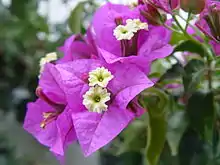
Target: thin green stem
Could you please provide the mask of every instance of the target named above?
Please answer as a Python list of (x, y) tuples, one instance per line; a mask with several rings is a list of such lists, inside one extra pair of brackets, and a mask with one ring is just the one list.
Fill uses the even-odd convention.
[(207, 43), (202, 43), (197, 40), (186, 32), (177, 19), (175, 15), (173, 15), (173, 18), (177, 25), (186, 37), (190, 40), (196, 43), (197, 44), (202, 46), (204, 50), (204, 52), (205, 50), (208, 58), (208, 60), (213, 60), (213, 55), (210, 51), (210, 49), (207, 49)]
[(185, 31), (177, 19), (175, 15), (173, 15), (173, 18), (177, 25), (180, 29), (182, 32), (187, 33)]
[(182, 34), (181, 32), (165, 24), (162, 25), (169, 30), (170, 30), (177, 33)]
[(211, 66), (212, 62), (209, 58), (207, 61), (207, 65), (209, 69), (208, 70), (208, 76), (207, 74), (208, 78), (208, 87), (211, 92), (212, 88), (212, 64)]
[[(189, 26), (194, 30), (196, 34), (205, 40), (204, 38), (205, 38), (204, 34), (194, 25), (192, 25), (189, 21), (188, 26)], [(178, 16), (184, 21), (187, 22), (187, 21), (184, 17), (179, 14), (175, 14)]]
[(188, 16), (186, 22), (185, 30), (186, 32), (189, 25), (192, 12), (190, 11), (189, 10)]

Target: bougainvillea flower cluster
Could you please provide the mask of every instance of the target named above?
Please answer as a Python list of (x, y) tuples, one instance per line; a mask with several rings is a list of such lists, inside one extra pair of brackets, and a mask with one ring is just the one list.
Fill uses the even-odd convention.
[(40, 68), (41, 66), (39, 85), (36, 90), (36, 93), (39, 98), (36, 102), (28, 104), (28, 109), (24, 125), (24, 128), (34, 136), (41, 143), (49, 147), (51, 151), (57, 155), (64, 155), (65, 148), (72, 142), (78, 140), (86, 157), (108, 143), (113, 139), (136, 117), (141, 116), (144, 112), (138, 102), (138, 95), (144, 90), (153, 86), (153, 83), (147, 76), (150, 70), (151, 62), (158, 58), (169, 56), (173, 49), (168, 43), (170, 39), (171, 32), (163, 27), (156, 27), (143, 20), (138, 9), (131, 9), (127, 6), (108, 3), (98, 9), (94, 16), (92, 23), (85, 36), (79, 35), (74, 35), (68, 38), (63, 45), (59, 49), (64, 55), (61, 59), (57, 59), (56, 53), (49, 54), (40, 60)]
[[(174, 48), (169, 43), (171, 39), (172, 29), (171, 24), (172, 20), (161, 19), (161, 9), (165, 13), (173, 14), (174, 10), (179, 9), (180, 4), (180, 0), (139, 0), (137, 4), (132, 7), (117, 4), (107, 3), (99, 8), (95, 13), (88, 29), (85, 35), (77, 34), (70, 36), (58, 49), (63, 55), (62, 59), (55, 53), (50, 53), (43, 57), (40, 61), (39, 83), (36, 89), (37, 100), (28, 104), (24, 127), (31, 134), (41, 143), (49, 148), (58, 157), (63, 156), (68, 145), (75, 141), (79, 142), (85, 156), (89, 156), (112, 140), (137, 117), (140, 117), (146, 110), (142, 108), (139, 102), (139, 97), (141, 93), (148, 88), (152, 87), (156, 82), (148, 78), (151, 68), (152, 62), (158, 59), (166, 57), (173, 53)], [(197, 26), (211, 39), (211, 43), (217, 55), (220, 55), (220, 35), (219, 31), (220, 25), (220, 2), (212, 1), (207, 1), (206, 7), (200, 16)], [(161, 22), (156, 21), (158, 17)]]

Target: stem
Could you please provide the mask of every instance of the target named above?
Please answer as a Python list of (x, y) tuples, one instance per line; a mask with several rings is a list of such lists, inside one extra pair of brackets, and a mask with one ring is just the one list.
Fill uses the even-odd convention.
[(213, 61), (212, 60), (213, 58), (213, 54), (211, 53), (210, 53), (209, 49), (207, 50), (208, 43), (202, 43), (197, 40), (186, 32), (181, 25), (177, 19), (175, 15), (173, 15), (173, 18), (177, 25), (186, 37), (190, 40), (196, 43), (197, 44), (202, 46), (204, 50), (205, 51), (206, 51), (208, 59), (209, 60)]
[(173, 15), (173, 18), (177, 25), (187, 38), (197, 43), (202, 44), (200, 42), (196, 40), (185, 31), (185, 30), (181, 25), (177, 19), (175, 15)]
[(190, 10), (188, 14), (188, 16), (186, 22), (185, 30), (186, 32), (189, 25), (190, 19), (192, 13), (191, 10)]
[[(189, 22), (188, 25), (189, 26), (195, 31), (197, 35), (204, 39), (206, 37), (202, 34), (204, 33), (201, 33), (200, 29), (193, 25)], [(178, 14), (175, 14), (178, 16), (183, 20), (186, 22), (188, 21), (185, 19), (185, 18)]]
[(163, 26), (169, 30), (170, 30), (177, 33), (182, 34), (182, 33), (173, 28), (169, 26), (164, 23)]
[(208, 86), (209, 90), (212, 90), (212, 65), (211, 67), (212, 61), (208, 59), (207, 64), (209, 69), (208, 70)]
[(177, 19), (175, 15), (173, 15), (173, 18), (177, 25), (184, 34), (187, 33), (185, 31)]

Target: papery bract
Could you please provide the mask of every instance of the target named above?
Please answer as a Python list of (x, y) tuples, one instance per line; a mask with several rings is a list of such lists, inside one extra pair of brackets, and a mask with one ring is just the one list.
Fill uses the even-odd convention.
[(76, 136), (72, 122), (71, 114), (71, 110), (67, 105), (65, 94), (62, 89), (61, 85), (62, 85), (58, 75), (55, 69), (53, 64), (46, 64), (46, 65), (40, 79), (39, 86), (36, 92), (40, 98), (35, 102), (29, 103), (27, 107), (27, 113), (25, 119), (24, 125), (24, 129), (30, 133), (41, 143), (49, 147), (51, 151), (57, 155), (62, 156), (64, 155), (64, 151), (68, 144), (75, 140), (76, 140)]
[[(105, 145), (118, 135), (135, 117), (140, 115), (143, 113), (143, 109), (140, 108), (135, 98), (140, 92), (147, 88), (151, 87), (153, 84), (146, 76), (143, 72), (138, 69), (135, 65), (118, 63), (112, 64), (110, 65), (97, 60), (76, 60), (69, 63), (56, 65), (56, 70), (60, 73), (62, 81), (64, 84), (64, 90), (66, 94), (69, 107), (74, 111), (72, 115), (74, 126), (76, 131), (77, 137), (85, 155), (88, 156), (100, 148)], [(108, 107), (106, 112), (101, 113), (89, 112), (83, 104), (83, 96), (89, 89), (88, 79), (83, 76), (99, 67), (104, 67), (108, 69), (114, 77), (109, 83), (106, 88), (111, 94), (111, 99), (107, 103)]]
[(90, 27), (87, 32), (87, 35), (84, 37), (80, 35), (73, 35), (66, 39), (64, 45), (58, 49), (65, 55), (58, 61), (58, 63), (62, 63), (75, 60), (78, 59), (88, 59), (92, 57), (97, 55), (96, 48), (96, 47), (93, 42), (94, 42), (92, 36)]

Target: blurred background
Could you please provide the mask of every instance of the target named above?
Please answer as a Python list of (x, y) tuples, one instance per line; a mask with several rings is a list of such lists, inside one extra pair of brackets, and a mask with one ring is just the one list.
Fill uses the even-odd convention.
[[(109, 0), (0, 0), (0, 165), (57, 165), (59, 164), (53, 155), (45, 147), (41, 145), (30, 135), (23, 130), (22, 125), (26, 111), (26, 103), (36, 99), (35, 90), (38, 82), (39, 66), (39, 59), (47, 53), (57, 51), (57, 47), (61, 46), (66, 38), (74, 33), (84, 33), (95, 10), (103, 3)], [(78, 145), (74, 144), (69, 148), (66, 157), (68, 165), (139, 165), (143, 164), (142, 153), (146, 145), (146, 125), (142, 122), (138, 120), (131, 125), (117, 138), (110, 144), (106, 146), (98, 153), (94, 154), (88, 158), (84, 158)], [(190, 165), (185, 160), (192, 155), (186, 148), (192, 144), (198, 148), (202, 142), (198, 139), (193, 139), (192, 132), (188, 132), (190, 140), (186, 138), (187, 143), (182, 144), (183, 156), (180, 165)], [(176, 157), (172, 157), (167, 143), (163, 151), (160, 164), (165, 165), (177, 164)], [(175, 64), (177, 60), (164, 60), (159, 63), (155, 63), (151, 69), (162, 73)], [(174, 129), (178, 134), (172, 134), (171, 141), (180, 141), (179, 133), (187, 126), (183, 121), (180, 129)], [(181, 113), (178, 113), (175, 119), (170, 120), (174, 126), (180, 122)], [(111, 0), (111, 2), (128, 4), (133, 0)], [(203, 160), (196, 157), (199, 161), (198, 165), (200, 165)], [(171, 41), (176, 44), (176, 39)], [(200, 153), (202, 158), (204, 153)], [(169, 72), (173, 73), (172, 68)], [(180, 109), (184, 107), (177, 107)]]
[[(39, 59), (47, 53), (57, 50), (57, 47), (62, 45), (65, 38), (75, 32), (85, 32), (85, 28), (86, 28), (93, 12), (103, 1), (99, 0), (89, 1), (71, 0), (0, 0), (0, 165), (54, 165), (59, 164), (51, 154), (31, 136), (22, 129), (22, 125), (26, 111), (26, 103), (35, 100), (35, 96), (34, 92), (39, 79), (37, 77), (39, 70)], [(76, 144), (71, 146), (67, 155), (67, 165), (85, 165), (89, 164), (93, 165), (97, 165), (99, 160), (98, 154), (95, 154), (89, 158), (84, 158), (81, 153), (79, 146)], [(70, 16), (71, 18), (71, 22), (67, 21)]]

